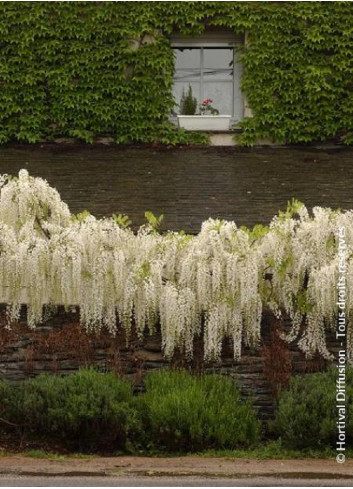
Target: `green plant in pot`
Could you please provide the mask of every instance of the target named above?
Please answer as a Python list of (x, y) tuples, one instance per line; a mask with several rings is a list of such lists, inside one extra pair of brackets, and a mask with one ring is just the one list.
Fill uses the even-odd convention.
[(179, 106), (180, 110), (180, 114), (177, 115), (178, 123), (179, 127), (187, 131), (228, 131), (232, 116), (228, 114), (219, 115), (219, 110), (212, 106), (212, 99), (206, 99), (198, 106), (196, 98), (192, 94), (192, 89), (190, 85), (187, 92), (183, 91)]
[(197, 107), (197, 99), (193, 96), (192, 89), (191, 85), (190, 84), (186, 93), (184, 89), (183, 90), (179, 105), (180, 107), (180, 114), (183, 115), (195, 115)]

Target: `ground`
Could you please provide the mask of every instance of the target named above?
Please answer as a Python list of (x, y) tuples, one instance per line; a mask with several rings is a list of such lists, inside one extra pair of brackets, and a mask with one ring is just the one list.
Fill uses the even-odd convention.
[(334, 460), (321, 459), (275, 460), (236, 459), (226, 458), (191, 456), (167, 458), (134, 457), (130, 456), (114, 457), (88, 457), (80, 458), (60, 457), (49, 459), (40, 459), (17, 455), (0, 457), (0, 486), (12, 485), (55, 485), (59, 483), (65, 485), (163, 485), (191, 485), (195, 486), (220, 485), (257, 485), (261, 486), (278, 485), (326, 485), (353, 486), (353, 460), (349, 460), (340, 465)]

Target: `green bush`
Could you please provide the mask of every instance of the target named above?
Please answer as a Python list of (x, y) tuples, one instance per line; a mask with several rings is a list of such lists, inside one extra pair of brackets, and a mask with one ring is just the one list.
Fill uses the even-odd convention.
[(186, 94), (183, 88), (182, 96), (180, 102), (180, 114), (185, 115), (195, 115), (197, 108), (197, 99), (193, 96), (192, 89), (191, 85), (189, 84), (188, 90)]
[(124, 448), (130, 434), (139, 428), (137, 412), (132, 406), (133, 397), (130, 383), (119, 379), (112, 373), (104, 374), (88, 369), (63, 377), (44, 375), (16, 384), (8, 382), (0, 385), (0, 403), (2, 407), (2, 416), (7, 420), (23, 427), (25, 433), (41, 437), (56, 438), (63, 442), (71, 449), (77, 449), (83, 452), (104, 449), (115, 449)]
[(146, 393), (140, 400), (140, 406), (148, 435), (148, 440), (154, 448), (171, 451), (198, 451), (208, 449), (232, 449), (240, 445), (248, 446), (257, 441), (259, 436), (259, 423), (256, 418), (254, 410), (249, 403), (242, 403), (239, 398), (239, 390), (232, 379), (214, 375), (207, 375), (200, 378), (195, 377), (184, 371), (175, 372), (167, 371), (147, 374), (146, 383)]
[[(292, 378), (288, 389), (280, 394), (275, 423), (276, 430), (285, 447), (298, 449), (335, 447), (338, 435), (337, 428), (338, 414), (336, 404), (336, 389), (337, 369), (333, 368), (327, 372), (303, 375)], [(346, 404), (348, 414), (346, 418), (346, 444), (352, 446), (353, 436), (353, 420), (350, 415), (353, 410), (353, 369), (349, 368), (346, 372)]]

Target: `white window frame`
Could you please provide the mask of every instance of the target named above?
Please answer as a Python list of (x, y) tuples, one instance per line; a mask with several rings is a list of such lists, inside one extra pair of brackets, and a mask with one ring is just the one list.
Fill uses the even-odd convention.
[[(244, 98), (241, 93), (240, 87), (242, 70), (239, 61), (239, 47), (243, 42), (243, 40), (235, 37), (233, 33), (220, 33), (208, 32), (196, 37), (175, 35), (171, 40), (171, 49), (193, 49), (197, 48), (201, 49), (200, 84), (201, 98), (203, 93), (203, 50), (209, 48), (233, 48), (233, 89), (232, 112), (232, 123), (242, 120), (244, 116)], [(224, 83), (223, 79), (218, 82)]]

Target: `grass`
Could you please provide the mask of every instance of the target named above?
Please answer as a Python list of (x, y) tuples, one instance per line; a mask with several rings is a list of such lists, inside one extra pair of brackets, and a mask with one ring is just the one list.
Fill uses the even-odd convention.
[(1, 450), (0, 453), (0, 458), (2, 457), (6, 457), (14, 455), (14, 454), (4, 450)]
[[(337, 454), (336, 450), (328, 448), (324, 449), (293, 450), (283, 447), (280, 440), (272, 441), (259, 445), (247, 450), (246, 449), (232, 450), (210, 450), (197, 454), (202, 457), (219, 457), (235, 459), (236, 458), (261, 459), (284, 459), (288, 460), (293, 459), (301, 459), (305, 458), (320, 459), (333, 459)], [(353, 449), (348, 449), (345, 454), (347, 459), (353, 456)]]
[(86, 459), (90, 460), (93, 456), (79, 453), (74, 453), (65, 455), (49, 452), (43, 450), (35, 449), (29, 449), (23, 452), (23, 456), (33, 458), (50, 460), (59, 461), (64, 461), (70, 458), (81, 459)]
[[(314, 459), (335, 459), (337, 454), (336, 449), (328, 447), (324, 449), (303, 449), (301, 450), (289, 449), (283, 446), (281, 440), (273, 440), (254, 445), (248, 448), (232, 450), (218, 450), (212, 449), (199, 452), (166, 452), (160, 449), (155, 448), (147, 450), (133, 450), (128, 453), (124, 452), (115, 452), (113, 456), (117, 457), (126, 455), (138, 457), (139, 456), (155, 458), (171, 458), (187, 456), (193, 457), (197, 456), (203, 458), (223, 458), (232, 459), (277, 460)], [(345, 455), (347, 459), (353, 458), (353, 447), (346, 449)]]
[(27, 457), (39, 459), (53, 460), (58, 461), (62, 461), (68, 458), (64, 455), (60, 455), (56, 453), (47, 452), (43, 450), (37, 449), (29, 449), (24, 451), (22, 455)]
[[(270, 459), (289, 460), (302, 459), (306, 458), (313, 459), (334, 459), (337, 453), (334, 449), (321, 449), (293, 450), (283, 447), (280, 440), (275, 440), (259, 445), (249, 449), (227, 450), (209, 450), (197, 453), (165, 453), (161, 451), (148, 451), (132, 452), (128, 455), (135, 456), (143, 456), (157, 458), (171, 458), (183, 456), (198, 456), (204, 458), (211, 457), (209, 458), (245, 459), (272, 460)], [(98, 454), (90, 455), (79, 453), (70, 453), (65, 455), (38, 449), (28, 449), (21, 453), (16, 453), (4, 451), (0, 451), (0, 457), (11, 456), (20, 454), (27, 457), (45, 460), (60, 461), (65, 461), (69, 459), (83, 459), (88, 460), (99, 457)], [(348, 449), (345, 454), (347, 459), (353, 458), (353, 449)], [(123, 456), (128, 454), (121, 452), (116, 452), (114, 456)]]

